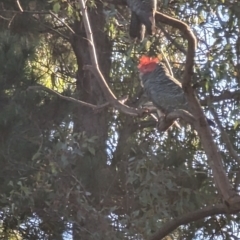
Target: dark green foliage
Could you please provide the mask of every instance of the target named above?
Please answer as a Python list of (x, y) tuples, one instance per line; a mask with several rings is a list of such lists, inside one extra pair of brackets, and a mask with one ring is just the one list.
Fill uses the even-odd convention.
[[(173, 128), (166, 133), (160, 133), (155, 129), (156, 124), (150, 116), (136, 117), (128, 116), (109, 107), (95, 110), (61, 99), (55, 95), (41, 90), (32, 90), (28, 87), (40, 84), (48, 87), (66, 96), (70, 96), (94, 104), (100, 105), (106, 102), (99, 85), (91, 72), (83, 70), (83, 66), (90, 63), (88, 47), (78, 4), (72, 1), (27, 1), (19, 1), (24, 9), (39, 12), (15, 13), (19, 10), (15, 1), (4, 1), (5, 12), (1, 11), (0, 26), (0, 208), (0, 239), (16, 239), (16, 235), (21, 239), (65, 239), (70, 236), (74, 239), (147, 239), (165, 223), (206, 206), (211, 206), (222, 201), (213, 182), (212, 173), (198, 137), (192, 128), (185, 123), (181, 123), (182, 129)], [(240, 7), (237, 1), (231, 4), (226, 1), (158, 1), (158, 10), (180, 19), (190, 25), (199, 39), (193, 83), (207, 117), (210, 113), (205, 100), (209, 96), (218, 96), (227, 91), (236, 93), (209, 103), (215, 110), (234, 148), (239, 150), (239, 82), (239, 11)], [(117, 97), (129, 96), (126, 104), (135, 107), (141, 107), (146, 101), (142, 93), (137, 68), (139, 56), (148, 53), (152, 55), (165, 54), (177, 79), (181, 80), (184, 67), (186, 44), (179, 32), (165, 24), (164, 30), (169, 34), (167, 38), (162, 31), (139, 44), (132, 44), (127, 35), (129, 19), (125, 6), (109, 5), (103, 6), (100, 1), (89, 1), (88, 6), (100, 67), (110, 87)], [(238, 238), (239, 214), (210, 216), (205, 219), (183, 225), (167, 236), (179, 239), (231, 239), (231, 235)], [(214, 139), (220, 150), (229, 179), (236, 190), (239, 186), (239, 164), (230, 152), (217, 128), (214, 133)], [(47, 12), (52, 9), (58, 18)], [(74, 35), (65, 24), (72, 28)]]

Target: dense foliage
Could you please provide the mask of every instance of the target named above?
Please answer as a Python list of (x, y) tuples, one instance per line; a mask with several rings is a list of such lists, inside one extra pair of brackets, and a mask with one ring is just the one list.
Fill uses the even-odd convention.
[[(0, 237), (4, 239), (148, 239), (166, 223), (207, 206), (211, 207), (223, 201), (214, 184), (211, 168), (196, 131), (182, 120), (180, 129), (173, 127), (166, 132), (159, 132), (151, 116), (133, 117), (120, 112), (108, 105), (97, 110), (59, 97), (56, 93), (96, 105), (106, 104), (106, 99), (94, 75), (83, 67), (91, 63), (79, 2), (70, 0), (58, 0), (44, 1), (30, 0), (14, 1), (4, 0), (0, 6), (0, 188)], [(223, 159), (228, 178), (235, 190), (239, 190), (239, 181), (240, 115), (240, 2), (236, 0), (208, 1), (198, 1), (168, 0), (158, 2), (158, 11), (181, 20), (190, 26), (198, 40), (192, 84), (197, 93), (206, 115), (215, 121), (217, 126), (212, 133)], [(147, 37), (141, 42), (131, 40), (128, 35), (129, 19), (129, 11), (124, 1), (102, 1), (94, 0), (87, 3), (100, 68), (110, 87), (118, 98), (128, 95), (127, 106), (140, 107), (146, 103), (139, 80), (137, 69), (138, 59), (143, 54), (158, 56), (170, 65), (175, 77), (181, 80), (184, 70), (187, 42), (179, 31), (167, 25), (156, 22), (157, 32), (154, 36)], [(180, 227), (167, 234), (166, 239), (239, 239), (240, 214), (228, 214), (210, 215), (205, 218), (196, 218), (189, 222), (182, 222)], [(56, 92), (46, 91), (42, 88), (33, 88), (33, 86), (44, 86)]]

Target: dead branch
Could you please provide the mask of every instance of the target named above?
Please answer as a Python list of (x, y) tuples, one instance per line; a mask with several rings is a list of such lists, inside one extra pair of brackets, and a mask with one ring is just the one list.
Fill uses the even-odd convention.
[(159, 27), (164, 34), (167, 39), (180, 51), (184, 54), (186, 55), (187, 53), (185, 49), (178, 43), (177, 44), (176, 40), (171, 37), (171, 36), (165, 29), (162, 25), (157, 26)]
[(211, 216), (218, 214), (231, 214), (238, 213), (240, 209), (229, 209), (223, 204), (219, 204), (219, 205), (208, 207), (188, 213), (182, 216), (169, 221), (162, 226), (159, 231), (155, 233), (151, 238), (150, 236), (150, 240), (160, 240), (164, 238), (167, 235), (178, 227), (182, 225), (186, 224)]
[(19, 0), (16, 0), (16, 2), (20, 11), (23, 12), (23, 8), (22, 8), (20, 3)]

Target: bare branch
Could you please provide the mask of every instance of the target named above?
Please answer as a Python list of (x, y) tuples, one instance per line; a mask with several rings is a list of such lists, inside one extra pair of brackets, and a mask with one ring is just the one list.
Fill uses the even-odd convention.
[(53, 16), (60, 22), (64, 25), (74, 34), (75, 34), (74, 30), (67, 24), (63, 21), (55, 14), (51, 11), (48, 12)]
[(240, 90), (232, 92), (229, 91), (225, 91), (223, 92), (218, 96), (210, 96), (203, 100), (200, 100), (201, 105), (203, 106), (207, 106), (209, 102), (211, 103), (215, 102), (219, 102), (225, 100), (240, 100)]
[[(106, 107), (110, 105), (108, 102), (100, 105), (95, 105), (88, 103), (82, 101), (74, 98), (65, 96), (51, 89), (41, 85), (37, 85), (39, 86), (32, 86), (28, 87), (27, 91), (30, 90), (42, 90), (48, 92), (57, 96), (62, 99), (78, 104), (88, 107), (89, 107), (95, 110), (99, 110)], [(118, 101), (122, 103), (123, 103), (128, 100), (126, 96), (121, 98)]]
[(162, 25), (157, 26), (159, 27), (164, 34), (167, 39), (180, 51), (186, 55), (187, 53), (187, 52), (181, 45), (176, 42), (176, 40), (171, 37), (171, 36), (165, 29)]
[(112, 92), (106, 82), (102, 74), (98, 68), (92, 66), (86, 65), (85, 64), (84, 69), (87, 69), (91, 71), (99, 81), (101, 87), (105, 95), (105, 96), (112, 106), (125, 113), (129, 115), (136, 116), (142, 115), (146, 110), (144, 109), (140, 109), (128, 107), (128, 106), (123, 104), (117, 100), (117, 99)]
[(20, 3), (19, 0), (16, 0), (16, 2), (21, 12), (23, 12), (23, 8), (22, 8)]
[(221, 124), (221, 123), (216, 112), (213, 107), (210, 107), (210, 110), (213, 116), (215, 121), (217, 124), (217, 125), (221, 132), (222, 138), (226, 145), (228, 149), (230, 154), (235, 161), (240, 165), (240, 157), (239, 157), (237, 152), (236, 151), (233, 147), (228, 135)]
[(171, 76), (174, 76), (172, 70), (172, 68), (166, 56), (160, 47), (160, 51), (162, 55), (164, 60), (165, 60), (166, 64), (167, 67), (169, 71)]
[(75, 99), (71, 97), (64, 96), (57, 92), (44, 86), (31, 86), (26, 90), (43, 90), (52, 94), (56, 95), (62, 99), (73, 102), (74, 103), (80, 104), (84, 106), (91, 107), (89, 108), (95, 109), (99, 107), (100, 107), (101, 109), (102, 105), (98, 106), (88, 103)]
[(129, 115), (136, 116), (141, 115), (144, 111), (145, 110), (141, 109), (132, 108), (119, 102), (109, 87), (101, 72), (99, 68), (93, 37), (86, 7), (84, 0), (79, 0), (80, 5), (82, 10), (83, 19), (87, 37), (89, 45), (90, 56), (91, 58), (92, 66), (85, 66), (85, 69), (89, 69), (95, 76), (98, 81), (103, 92), (108, 102), (117, 109)]
[(49, 14), (49, 11), (39, 11), (25, 10), (21, 12), (14, 10), (0, 10), (1, 13), (16, 13), (14, 14), (18, 13), (33, 14)]
[(208, 207), (198, 210), (197, 211), (188, 213), (182, 216), (169, 221), (161, 227), (159, 231), (154, 234), (150, 239), (151, 240), (160, 240), (162, 239), (178, 227), (184, 224), (186, 224), (202, 219), (206, 217), (213, 216), (217, 214), (231, 214), (238, 213), (240, 209), (229, 209), (223, 204), (219, 204), (219, 205)]

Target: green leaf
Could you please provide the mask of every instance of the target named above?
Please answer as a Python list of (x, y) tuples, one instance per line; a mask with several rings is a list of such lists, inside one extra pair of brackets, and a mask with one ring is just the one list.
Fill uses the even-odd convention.
[(58, 2), (54, 4), (53, 7), (53, 11), (57, 13), (58, 13), (61, 7), (59, 3)]

